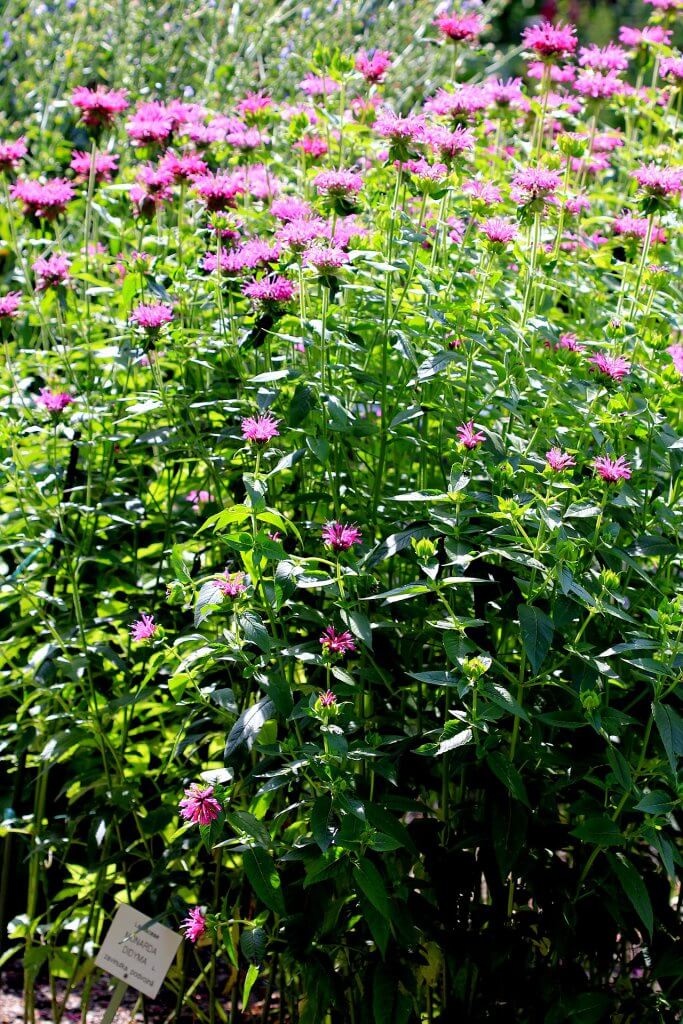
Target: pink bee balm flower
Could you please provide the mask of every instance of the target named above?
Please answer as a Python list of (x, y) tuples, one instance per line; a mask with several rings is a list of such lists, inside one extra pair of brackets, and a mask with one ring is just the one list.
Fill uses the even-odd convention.
[(117, 114), (122, 112), (128, 108), (127, 90), (107, 90), (102, 86), (92, 89), (82, 86), (74, 88), (71, 97), (71, 101), (74, 106), (81, 111), (81, 117), (85, 124), (93, 127), (111, 123)]
[(664, 44), (668, 45), (671, 41), (672, 35), (671, 31), (665, 29), (661, 26), (645, 26), (642, 30), (626, 26), (622, 26), (619, 30), (619, 41), (626, 46), (632, 47), (645, 46), (651, 44), (655, 45)]
[(15, 183), (11, 192), (12, 197), (22, 203), (24, 208), (24, 214), (38, 219), (53, 220), (64, 211), (67, 205), (72, 199), (74, 195), (74, 189), (72, 183), (62, 178), (55, 178), (42, 183), (35, 180), (20, 180)]
[(210, 785), (204, 786), (195, 783), (185, 791), (184, 797), (179, 801), (180, 814), (184, 819), (195, 824), (206, 825), (217, 819), (222, 811), (221, 803), (213, 796), (214, 787)]
[(290, 221), (277, 231), (276, 238), (286, 246), (294, 251), (302, 251), (308, 247), (313, 240), (325, 237), (327, 230), (327, 223), (318, 217), (310, 220), (299, 219)]
[(322, 538), (325, 545), (330, 547), (335, 551), (339, 552), (348, 550), (360, 541), (362, 537), (361, 531), (354, 524), (344, 524), (336, 520), (325, 525), (322, 532)]
[[(619, 148), (623, 147), (625, 141), (623, 135), (618, 131), (614, 132), (597, 134), (593, 140), (592, 149), (592, 153), (605, 152), (612, 152)], [(586, 136), (578, 136), (581, 138)]]
[(255, 417), (247, 417), (242, 420), (241, 425), (242, 432), (244, 439), (252, 443), (263, 444), (267, 443), (275, 437), (279, 435), (278, 425), (280, 421), (274, 417), (269, 412), (264, 415), (259, 415)]
[(161, 327), (173, 320), (173, 311), (171, 305), (160, 303), (158, 304), (140, 304), (130, 313), (130, 320), (149, 333), (155, 333), (159, 331)]
[(668, 77), (683, 81), (683, 57), (662, 58), (660, 65), (660, 74), (664, 77)]
[(420, 134), (424, 127), (424, 120), (421, 116), (411, 115), (404, 117), (396, 114), (386, 107), (378, 115), (374, 124), (374, 129), (381, 137), (389, 139), (394, 144), (417, 138)]
[(188, 915), (181, 924), (181, 929), (187, 939), (194, 943), (205, 933), (207, 925), (206, 919), (200, 908), (196, 907), (191, 910)]
[(369, 83), (374, 84), (380, 83), (392, 65), (391, 54), (387, 51), (376, 50), (370, 56), (364, 49), (360, 49), (355, 61), (355, 67)]
[(163, 173), (171, 176), (175, 182), (192, 181), (199, 177), (207, 174), (208, 168), (204, 160), (195, 152), (182, 153), (179, 155), (172, 151), (167, 151), (160, 162), (160, 169)]
[(233, 175), (227, 174), (207, 174), (196, 179), (194, 185), (194, 191), (205, 204), (208, 210), (213, 212), (226, 210), (235, 206), (236, 202), (236, 197), (244, 191), (243, 187)]
[(512, 183), (514, 188), (518, 190), (525, 197), (528, 202), (553, 195), (561, 185), (561, 178), (558, 172), (537, 168), (527, 168), (516, 175)]
[(273, 103), (272, 97), (261, 92), (250, 92), (240, 101), (236, 105), (236, 109), (238, 113), (246, 117), (255, 116), (261, 114), (270, 109)]
[[(94, 176), (96, 182), (109, 182), (118, 169), (119, 155), (106, 153), (97, 153), (95, 157)], [(80, 181), (88, 181), (90, 173), (91, 154), (80, 151), (73, 151), (70, 166)]]
[[(612, 225), (614, 229), (614, 234), (621, 234), (628, 239), (644, 239), (647, 235), (647, 228), (649, 221), (649, 217), (635, 217), (629, 213), (623, 213), (621, 217), (614, 217), (614, 221)], [(662, 227), (653, 227), (650, 236), (650, 242), (655, 244), (667, 242), (667, 233)]]
[(575, 216), (579, 214), (584, 210), (590, 209), (590, 201), (584, 194), (578, 194), (578, 195), (570, 197), (565, 200), (564, 207), (571, 215)]
[(158, 208), (173, 197), (172, 187), (174, 180), (172, 173), (162, 164), (157, 168), (148, 165), (142, 167), (136, 177), (136, 182), (130, 190), (129, 195), (136, 214), (142, 216), (151, 217)]
[(143, 613), (140, 619), (131, 624), (130, 632), (133, 640), (137, 642), (151, 639), (155, 634), (159, 625), (155, 623), (154, 616)]
[(607, 482), (616, 482), (622, 479), (629, 480), (632, 474), (630, 465), (623, 455), (614, 460), (607, 456), (600, 456), (595, 459), (594, 463), (594, 467), (597, 473)]
[(551, 469), (557, 472), (562, 472), (576, 465), (575, 460), (568, 453), (564, 453), (559, 447), (552, 447), (546, 454), (546, 462)]
[(151, 101), (139, 105), (133, 116), (126, 124), (126, 131), (130, 138), (139, 145), (159, 144), (166, 141), (173, 132), (175, 124), (173, 116), (162, 103)]
[(318, 174), (313, 180), (313, 185), (321, 195), (328, 195), (334, 197), (345, 197), (352, 196), (358, 193), (362, 187), (363, 180), (360, 174), (347, 170), (339, 170), (337, 171), (324, 171)]
[(451, 161), (456, 157), (473, 149), (475, 141), (471, 130), (462, 126), (458, 126), (452, 131), (442, 125), (423, 129), (422, 140), (439, 153), (444, 160)]
[(327, 626), (319, 640), (324, 652), (329, 655), (336, 654), (342, 655), (356, 650), (355, 643), (350, 632), (346, 631), (337, 633), (332, 626)]
[(198, 511), (201, 505), (203, 505), (214, 500), (213, 494), (206, 490), (197, 490), (193, 489), (185, 496), (185, 500), (193, 505), (194, 510)]
[(540, 23), (528, 27), (524, 32), (522, 37), (524, 45), (545, 59), (567, 56), (574, 53), (577, 46), (576, 29), (574, 25), (554, 25), (544, 18)]
[(652, 161), (649, 165), (641, 167), (630, 174), (637, 181), (642, 191), (650, 196), (662, 197), (672, 195), (683, 191), (683, 168), (673, 167), (657, 167)]
[(366, 236), (368, 233), (367, 229), (360, 225), (354, 216), (344, 216), (337, 224), (333, 235), (330, 235), (330, 230), (327, 226), (326, 236), (331, 238), (335, 246), (345, 250), (348, 247), (352, 238)]
[(627, 52), (621, 47), (612, 43), (602, 48), (594, 44), (580, 49), (579, 64), (583, 67), (587, 67), (604, 72), (611, 71), (624, 71), (628, 66), (629, 60)]
[(501, 247), (508, 244), (516, 238), (517, 234), (517, 226), (511, 222), (503, 218), (491, 218), (481, 223), (481, 229), (491, 245)]
[(329, 272), (340, 268), (344, 265), (349, 262), (349, 256), (340, 247), (316, 245), (309, 248), (304, 251), (303, 258), (305, 265), (313, 267), (322, 273)]
[(337, 81), (328, 76), (319, 76), (309, 72), (299, 84), (299, 88), (309, 97), (327, 96), (339, 91), (340, 85)]
[(27, 145), (24, 137), (22, 137), (12, 142), (0, 142), (0, 173), (15, 171), (20, 163), (27, 154)]
[(576, 75), (576, 68), (571, 65), (557, 66), (559, 65), (549, 65), (543, 61), (531, 61), (528, 66), (527, 70), (527, 74), (530, 79), (541, 80), (550, 70), (550, 82), (567, 84), (573, 81)]
[(276, 307), (284, 305), (292, 300), (297, 291), (295, 283), (288, 278), (279, 275), (246, 283), (243, 288), (243, 294), (250, 299), (257, 305)]
[(683, 344), (675, 343), (668, 347), (666, 351), (671, 356), (675, 369), (683, 377)]
[(597, 353), (588, 359), (589, 363), (593, 364), (598, 372), (616, 381), (621, 381), (630, 371), (631, 365), (629, 361), (620, 356), (613, 356), (603, 353)]
[(230, 132), (226, 136), (226, 142), (235, 148), (245, 152), (254, 150), (263, 144), (268, 141), (259, 128), (255, 127), (250, 127), (236, 124)]
[(575, 90), (582, 95), (594, 100), (607, 99), (626, 92), (628, 87), (618, 76), (618, 72), (609, 72), (605, 74), (592, 70), (585, 70), (578, 75), (574, 84)]
[(320, 704), (322, 708), (328, 708), (336, 706), (337, 702), (336, 696), (332, 690), (328, 690), (321, 694), (319, 698)]
[(491, 100), (497, 107), (514, 107), (525, 110), (530, 106), (522, 91), (522, 84), (521, 79), (515, 78), (506, 80), (494, 80), (487, 83)]
[(247, 588), (245, 582), (245, 575), (242, 571), (231, 574), (226, 571), (216, 579), (216, 584), (223, 595), (229, 597), (236, 597), (245, 592)]
[(5, 295), (0, 297), (0, 319), (11, 318), (17, 315), (21, 303), (22, 295), (18, 292), (10, 292)]
[(458, 427), (456, 431), (458, 435), (460, 443), (469, 449), (473, 449), (486, 440), (485, 436), (482, 432), (477, 430), (473, 421), (469, 422)]
[(187, 104), (175, 98), (163, 107), (166, 115), (171, 119), (174, 130), (189, 123), (197, 123), (201, 121), (205, 118), (207, 113), (206, 108), (199, 104)]
[(477, 14), (471, 13), (460, 14), (442, 13), (435, 19), (434, 24), (442, 34), (455, 42), (476, 41), (486, 27), (484, 20)]
[(314, 216), (314, 211), (310, 204), (296, 197), (285, 196), (276, 200), (271, 204), (270, 211), (274, 217), (283, 222), (288, 222), (301, 220), (305, 220)]
[(579, 353), (584, 351), (584, 346), (578, 342), (576, 335), (570, 332), (566, 332), (562, 334), (561, 333), (559, 341), (555, 347), (558, 350), (567, 350), (573, 352)]
[(36, 277), (36, 289), (39, 291), (65, 284), (69, 277), (70, 261), (62, 254), (56, 253), (48, 257), (40, 257), (31, 265)]
[(485, 206), (489, 206), (502, 202), (502, 193), (498, 187), (489, 182), (477, 179), (466, 179), (462, 185), (462, 190), (473, 198), (481, 202)]
[(448, 175), (448, 169), (445, 163), (439, 163), (431, 164), (422, 157), (418, 160), (409, 160), (403, 166), (414, 176), (417, 181), (418, 185), (428, 186), (442, 183)]
[(490, 103), (491, 97), (487, 86), (469, 83), (460, 83), (451, 91), (440, 88), (434, 97), (430, 98), (425, 105), (425, 110), (440, 116), (449, 116), (455, 121), (462, 121), (487, 108)]
[[(272, 246), (267, 242), (257, 238), (253, 238), (245, 242), (233, 251), (221, 251), (220, 268), (221, 272), (228, 274), (238, 274), (247, 271), (251, 271), (276, 261), (280, 255), (280, 249), (278, 245)], [(213, 251), (205, 255), (202, 260), (202, 266), (204, 270), (211, 273), (217, 270), (218, 266), (217, 254)]]
[(56, 392), (47, 387), (42, 387), (36, 402), (52, 414), (58, 415), (70, 404), (74, 402), (74, 398), (69, 393), (63, 392)]
[(296, 148), (301, 150), (305, 155), (315, 159), (327, 153), (329, 148), (326, 141), (322, 137), (305, 134), (299, 141), (294, 144)]

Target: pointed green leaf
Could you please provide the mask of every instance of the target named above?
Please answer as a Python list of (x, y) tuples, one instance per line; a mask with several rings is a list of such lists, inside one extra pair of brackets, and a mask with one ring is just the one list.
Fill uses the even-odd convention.
[(528, 659), (534, 673), (537, 673), (549, 650), (552, 642), (554, 630), (552, 620), (541, 610), (531, 605), (518, 605), (518, 613), (523, 644)]

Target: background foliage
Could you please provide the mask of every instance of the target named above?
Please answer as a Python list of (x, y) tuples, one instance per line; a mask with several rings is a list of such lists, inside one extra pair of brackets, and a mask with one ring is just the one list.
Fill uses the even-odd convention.
[[(2, 319), (0, 690), (3, 822), (0, 927), (5, 960), (22, 959), (29, 1020), (37, 980), (51, 977), (55, 1021), (62, 1017), (65, 990), (91, 991), (94, 955), (117, 901), (124, 900), (175, 928), (198, 905), (209, 923), (197, 945), (187, 943), (167, 982), (181, 1016), (234, 1022), (259, 999), (264, 1020), (403, 1021), (676, 1021), (681, 1005), (680, 685), (681, 675), (681, 377), (668, 349), (680, 342), (680, 217), (677, 198), (643, 205), (632, 174), (642, 161), (672, 164), (681, 138), (680, 93), (657, 77), (658, 60), (675, 46), (638, 52), (625, 76), (647, 91), (596, 106), (559, 103), (558, 130), (627, 139), (594, 170), (571, 166), (558, 194), (587, 193), (591, 205), (575, 219), (510, 198), (510, 180), (530, 165), (564, 172), (562, 151), (546, 124), (538, 80), (527, 83), (530, 109), (471, 116), (476, 146), (424, 199), (414, 178), (400, 177), (367, 112), (340, 118), (338, 101), (318, 104), (315, 133), (330, 146), (318, 163), (307, 164), (293, 144), (312, 126), (284, 112), (311, 71), (345, 81), (345, 100), (376, 94), (404, 115), (452, 79), (453, 52), (434, 29), (432, 2), (141, 4), (5, 5), (1, 138), (27, 138), (26, 177), (69, 175), (72, 150), (90, 151), (91, 139), (69, 99), (74, 87), (102, 83), (141, 99), (197, 101), (224, 115), (251, 89), (266, 88), (279, 105), (264, 116), (270, 141), (257, 156), (284, 194), (307, 199), (335, 230), (349, 211), (321, 200), (312, 182), (319, 169), (358, 166), (363, 176), (354, 235), (339, 274), (319, 275), (285, 252), (277, 265), (300, 289), (285, 311), (253, 307), (236, 284), (201, 269), (217, 238), (191, 184), (177, 186), (149, 220), (133, 214), (128, 194), (142, 163), (160, 153), (132, 148), (122, 118), (98, 144), (121, 155), (113, 184), (80, 183), (63, 219), (32, 224), (6, 190), (0, 217), (2, 290), (23, 292), (20, 316)], [(525, 69), (519, 38), (532, 12), (495, 2), (485, 8), (491, 31), (457, 57), (456, 80), (477, 82)], [(605, 43), (620, 25), (676, 19), (635, 5), (572, 10), (583, 42)], [(200, 780), (214, 784), (224, 812), (210, 827), (186, 826), (177, 811), (184, 789)], [(278, 226), (265, 201), (247, 188), (236, 213), (241, 234), (271, 239)], [(396, 55), (385, 85), (370, 89), (347, 57), (378, 43)], [(69, 286), (35, 291), (34, 260), (60, 250), (71, 258)], [(129, 318), (139, 302), (172, 302), (173, 321), (151, 340)], [(487, 247), (476, 223), (499, 212), (517, 220), (518, 234), (503, 253)], [(279, 419), (279, 434), (263, 448), (244, 442), (241, 418), (268, 410)], [(323, 545), (322, 528), (330, 519), (358, 525), (362, 539), (340, 554)], [(592, 469), (601, 455), (627, 457), (632, 478), (609, 486)], [(625, 208), (667, 236), (623, 238), (613, 224)], [(326, 659), (319, 637), (327, 626), (351, 633), (356, 651)], [(209, 166), (233, 171), (251, 158), (221, 143), (208, 149)], [(461, 187), (476, 175), (504, 190), (494, 210)], [(74, 403), (52, 416), (36, 401), (42, 386), (71, 393)], [(628, 361), (625, 374), (599, 375), (587, 358), (599, 352)], [(134, 642), (129, 626), (145, 612), (160, 626), (147, 644)], [(555, 445), (571, 453), (575, 466), (553, 475), (544, 456)], [(227, 597), (218, 586), (223, 572), (244, 574), (245, 592)], [(471, 450), (459, 442), (458, 428), (472, 419), (483, 435)], [(326, 710), (318, 698), (331, 688), (337, 703)]]

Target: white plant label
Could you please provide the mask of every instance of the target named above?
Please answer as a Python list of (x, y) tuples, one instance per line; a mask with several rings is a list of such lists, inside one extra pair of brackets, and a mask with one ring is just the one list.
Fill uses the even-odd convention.
[(156, 996), (170, 967), (182, 938), (170, 929), (157, 923), (151, 923), (151, 919), (127, 904), (120, 904), (96, 958), (97, 966), (139, 992), (152, 997)]

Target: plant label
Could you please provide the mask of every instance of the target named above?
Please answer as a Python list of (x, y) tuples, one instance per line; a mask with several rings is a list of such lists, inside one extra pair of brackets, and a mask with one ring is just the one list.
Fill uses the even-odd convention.
[(120, 904), (96, 958), (96, 965), (111, 975), (139, 992), (152, 997), (156, 996), (169, 969), (182, 938), (170, 929), (153, 921), (130, 905)]

